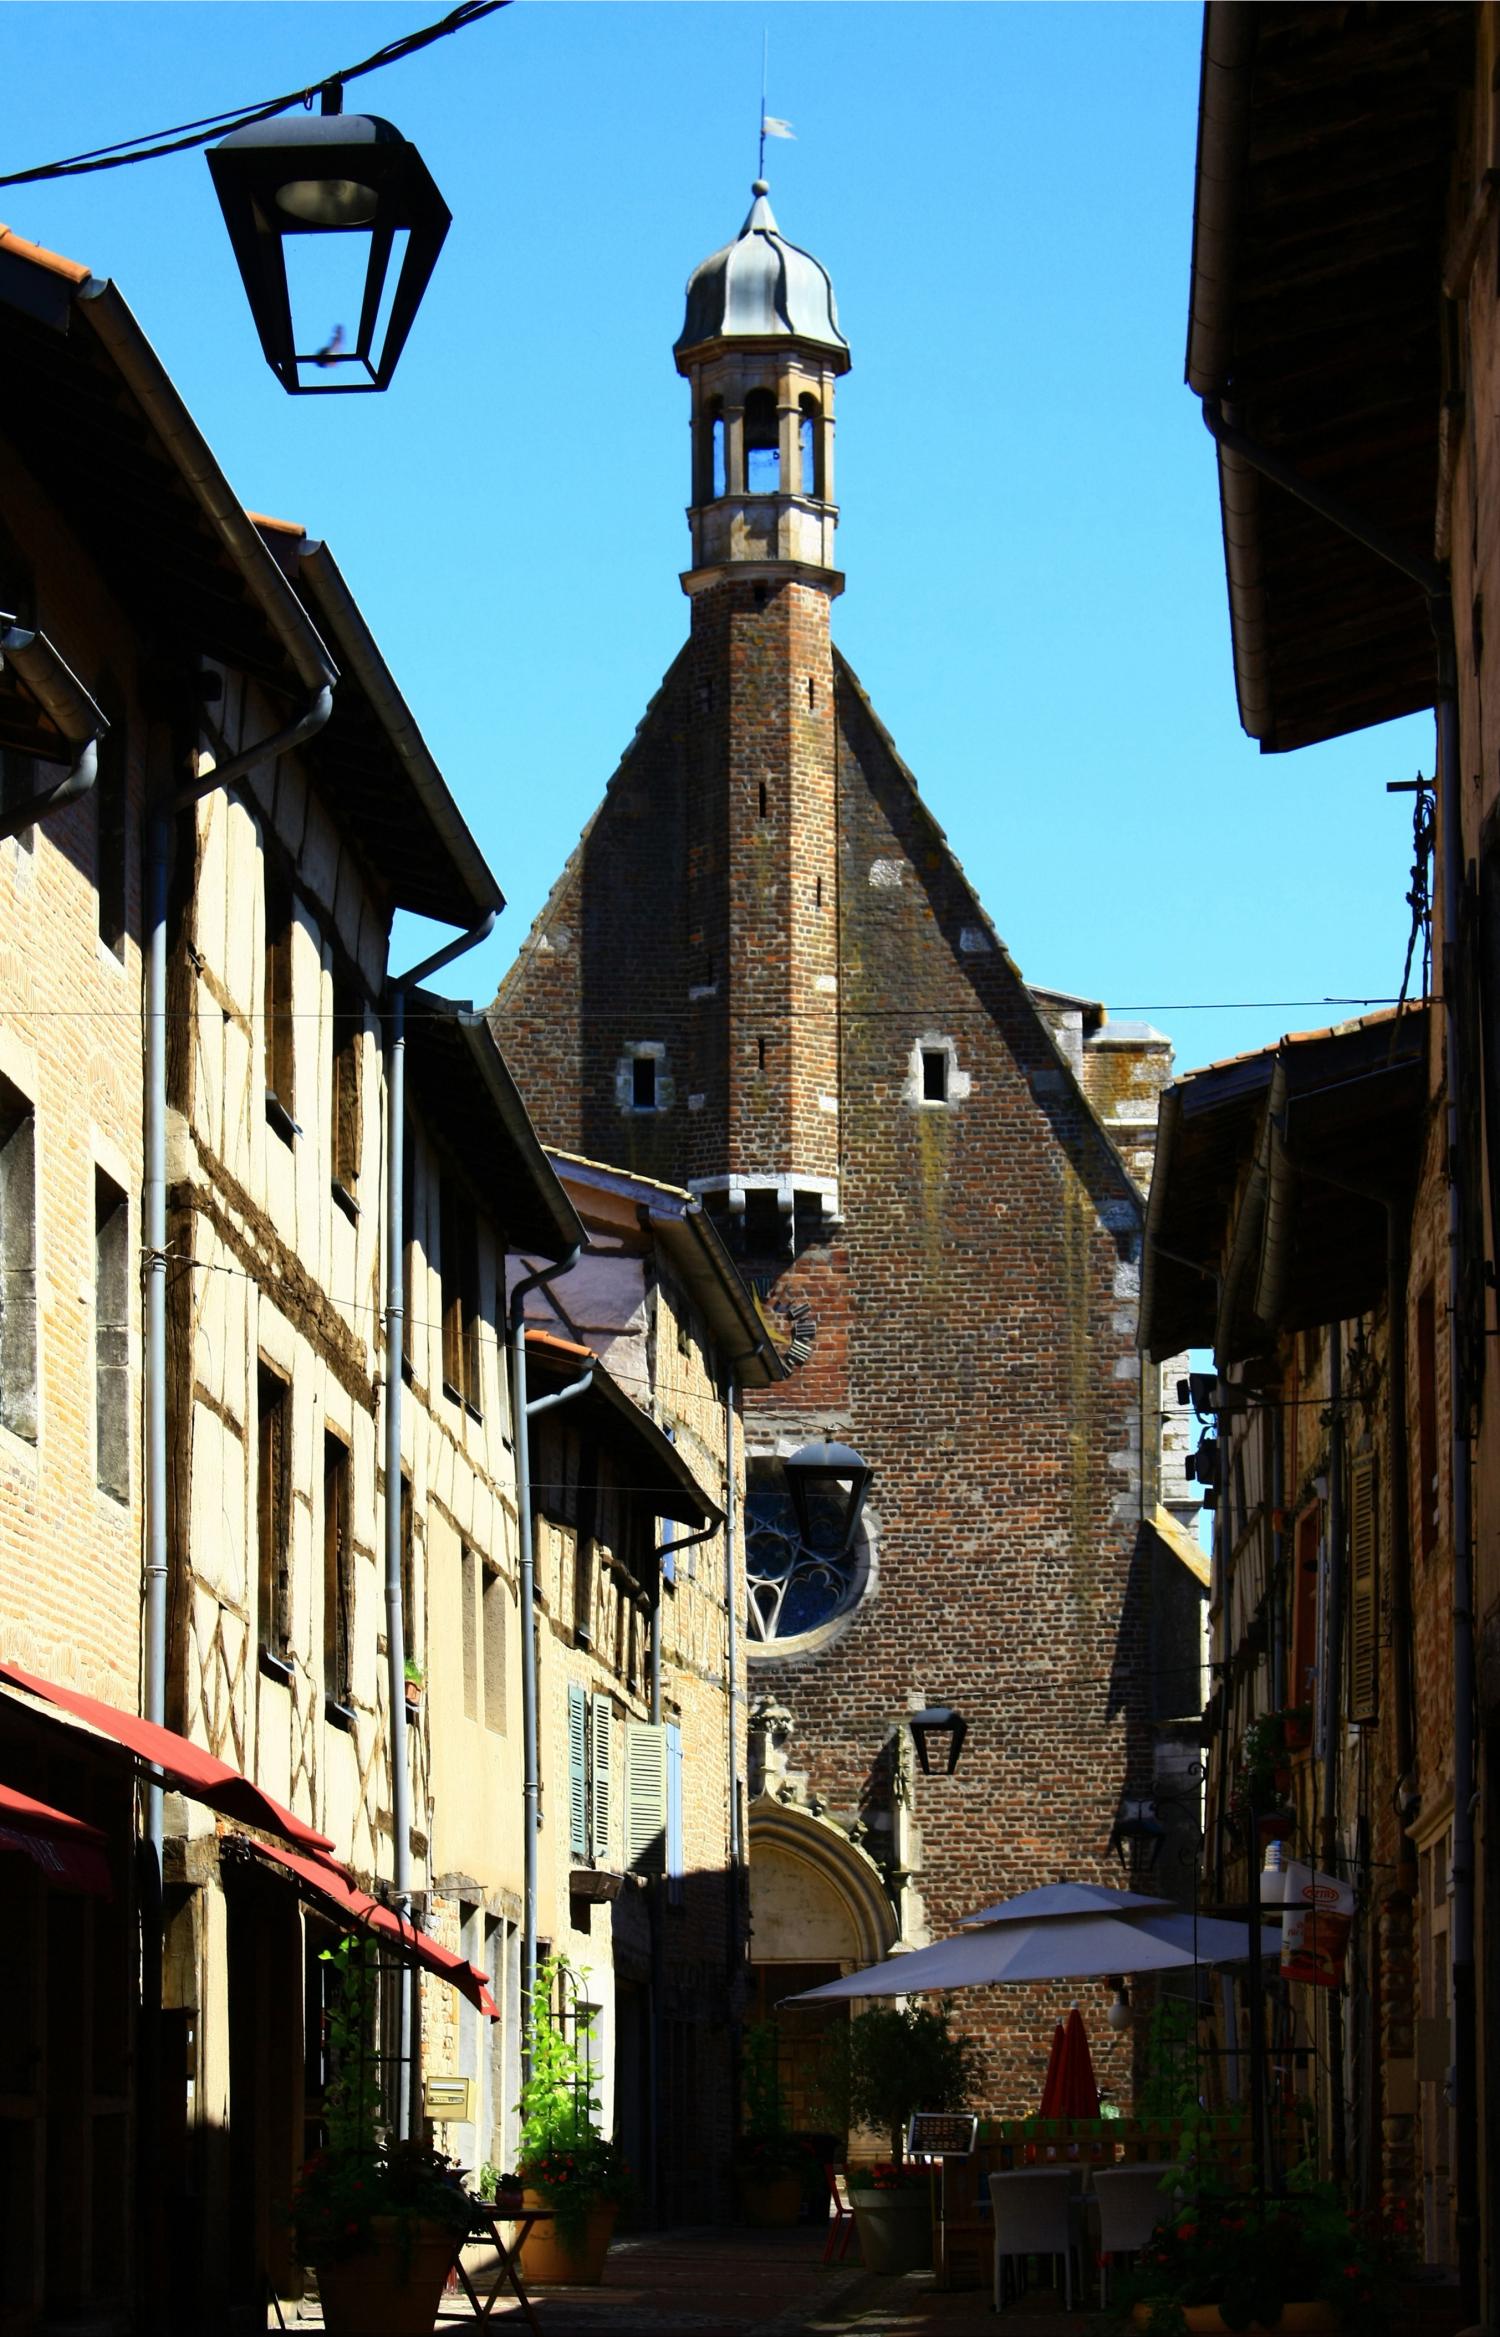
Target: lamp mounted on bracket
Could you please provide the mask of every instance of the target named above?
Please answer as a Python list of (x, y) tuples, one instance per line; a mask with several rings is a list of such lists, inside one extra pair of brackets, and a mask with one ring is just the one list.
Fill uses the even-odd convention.
[[(414, 145), (379, 116), (343, 115), (341, 85), (325, 84), (320, 115), (278, 116), (232, 131), (206, 157), (266, 359), (289, 395), (383, 391), (388, 386), (450, 225), (451, 215)], [(300, 347), (287, 269), (290, 239), (361, 236), (367, 240), (361, 284), (356, 249), (346, 288), (334, 294), (346, 316), (359, 318), (351, 340), (325, 313)], [(392, 282), (393, 257), (405, 239)]]
[(911, 1715), (907, 1721), (923, 1773), (932, 1774), (933, 1764), (930, 1754), (934, 1745), (940, 1746), (946, 1739), (946, 1765), (944, 1773), (951, 1776), (956, 1769), (962, 1747), (968, 1732), (968, 1724), (959, 1712), (947, 1705), (926, 1708)]
[(1159, 1817), (1155, 1799), (1150, 1797), (1122, 1799), (1109, 1846), (1114, 1849), (1123, 1867), (1128, 1865), (1127, 1844), (1135, 1854), (1140, 1867), (1149, 1872), (1157, 1864), (1168, 1830)]

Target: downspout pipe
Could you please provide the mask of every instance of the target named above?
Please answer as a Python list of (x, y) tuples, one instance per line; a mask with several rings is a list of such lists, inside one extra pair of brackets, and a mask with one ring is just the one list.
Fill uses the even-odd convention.
[(1202, 398), (1203, 421), (1216, 441), (1410, 579), (1425, 596), (1437, 652), (1436, 706), (1438, 830), (1441, 847), (1440, 890), (1443, 919), (1442, 980), (1444, 1011), (1452, 1522), (1454, 1568), (1451, 1655), (1454, 1700), (1453, 1807), (1449, 1929), (1454, 2058), (1448, 2088), (1455, 2119), (1455, 2193), (1460, 2295), (1470, 2319), (1479, 2312), (1479, 2156), (1474, 1902), (1475, 1679), (1469, 1382), (1462, 1315), (1467, 1282), (1464, 1246), (1463, 1064), (1457, 1025), (1460, 914), (1465, 863), (1460, 782), (1456, 655), (1449, 579), (1445, 568), (1398, 543), (1227, 421), (1217, 396)]
[(0, 666), (8, 661), (74, 750), (74, 761), (59, 780), (25, 801), (0, 811), (0, 840), (9, 839), (87, 794), (96, 783), (98, 744), (109, 723), (44, 634), (0, 617)]
[[(402, 1587), (401, 1451), (403, 1438), (405, 1226), (403, 1216), (405, 1168), (405, 1003), (407, 990), (487, 939), (499, 912), (491, 909), (478, 923), (387, 984), (386, 1065), (387, 1152), (385, 1226), (386, 1259), (384, 1468), (385, 1474), (384, 1610), (386, 1623), (393, 1858), (393, 1891), (398, 1914), (409, 1915), (411, 1890), (411, 1791), (407, 1747), (405, 1688), (406, 1645)], [(419, 1980), (414, 1967), (408, 1971), (402, 1993), (400, 2055), (407, 2081), (397, 2094), (397, 2136), (407, 2138), (417, 2129), (416, 2105), (420, 2075), (417, 2052)]]
[[(530, 1420), (534, 1410), (527, 1397), (525, 1297), (572, 1270), (582, 1254), (582, 1245), (575, 1245), (562, 1260), (522, 1277), (513, 1287), (510, 1302), (511, 1392), (517, 1490), (519, 1562), (523, 1761), (523, 1796), (522, 2083), (531, 2075), (526, 2044), (535, 1998), (537, 1966), (537, 1860), (540, 1817), (540, 1783), (535, 1636), (535, 1576), (530, 1453)], [(536, 1399), (535, 1411), (547, 1408), (551, 1399)], [(582, 1393), (581, 1384), (564, 1393)], [(583, 1384), (592, 1384), (591, 1371)]]
[[(324, 682), (296, 720), (211, 770), (206, 770), (152, 807), (147, 818), (144, 935), (145, 1026), (144, 1171), (143, 1185), (146, 1558), (143, 1589), (144, 1717), (165, 1726), (168, 1556), (167, 1514), (166, 1211), (167, 1017), (166, 925), (173, 816), (211, 791), (232, 787), (254, 766), (302, 743), (325, 725), (332, 710), (332, 683)], [(157, 1886), (162, 1872), (163, 1792), (154, 1781), (146, 1795), (146, 1843)]]

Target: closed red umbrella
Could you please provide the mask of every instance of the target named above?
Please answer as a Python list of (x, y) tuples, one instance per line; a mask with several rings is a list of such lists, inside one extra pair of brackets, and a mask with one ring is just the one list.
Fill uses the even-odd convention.
[(1064, 2027), (1059, 2021), (1054, 2027), (1047, 2070), (1041, 2095), (1040, 2116), (1051, 2118), (1060, 2114), (1053, 2105), (1064, 2046)]
[(1048, 2077), (1040, 2113), (1045, 2117), (1073, 2119), (1096, 2119), (1099, 2115), (1099, 2099), (1086, 2030), (1077, 2005), (1071, 2009), (1066, 2026), (1059, 2029)]

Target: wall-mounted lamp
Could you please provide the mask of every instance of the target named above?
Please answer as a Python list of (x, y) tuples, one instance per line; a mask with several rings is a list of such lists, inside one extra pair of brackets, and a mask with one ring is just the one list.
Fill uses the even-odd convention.
[(1133, 2016), (1131, 2003), (1122, 1977), (1111, 1975), (1108, 1982), (1115, 1990), (1114, 1998), (1106, 2014), (1107, 2025), (1116, 2032), (1122, 2032), (1130, 2028)]
[(967, 1721), (952, 1707), (928, 1707), (910, 1716), (908, 1723), (922, 1772), (932, 1773), (931, 1747), (947, 1742), (945, 1774), (952, 1775), (956, 1769), (961, 1749), (968, 1731)]
[(1158, 1815), (1156, 1800), (1149, 1797), (1122, 1800), (1112, 1833), (1110, 1846), (1114, 1849), (1123, 1868), (1128, 1864), (1127, 1843), (1135, 1854), (1139, 1865), (1149, 1871), (1157, 1862), (1168, 1831)]
[[(415, 147), (383, 118), (342, 114), (342, 90), (333, 82), (324, 87), (322, 114), (271, 118), (232, 132), (206, 155), (264, 354), (289, 395), (383, 391), (388, 386), (447, 233), (451, 215)], [(288, 280), (287, 240), (307, 236), (364, 237), (362, 281), (359, 248), (352, 248), (347, 290), (335, 295), (353, 331), (323, 314), (300, 348)], [(398, 238), (406, 239), (393, 285), (386, 290)]]

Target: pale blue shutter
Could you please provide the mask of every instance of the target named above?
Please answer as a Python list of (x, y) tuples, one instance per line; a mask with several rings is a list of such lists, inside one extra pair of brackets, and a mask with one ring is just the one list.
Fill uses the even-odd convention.
[(609, 1852), (612, 1721), (611, 1705), (607, 1696), (595, 1695), (591, 1701), (591, 1856), (595, 1866), (607, 1866)]
[(684, 1858), (683, 1823), (683, 1754), (681, 1728), (669, 1722), (665, 1727), (667, 1764), (666, 1773), (666, 1872), (668, 1880), (668, 1899), (675, 1904), (681, 1904), (683, 1897)]
[(583, 1864), (588, 1857), (587, 1759), (587, 1701), (583, 1687), (569, 1683), (568, 1694), (569, 1797), (570, 1854), (574, 1864)]

